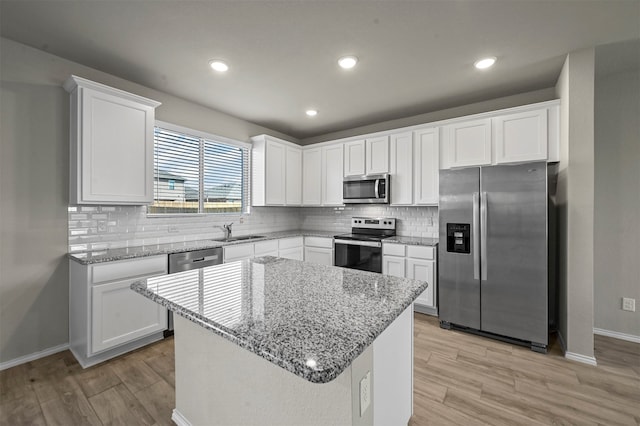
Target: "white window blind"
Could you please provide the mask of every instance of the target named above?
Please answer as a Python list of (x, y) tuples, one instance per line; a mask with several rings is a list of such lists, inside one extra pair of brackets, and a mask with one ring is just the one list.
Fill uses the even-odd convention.
[(152, 214), (224, 213), (246, 212), (249, 204), (249, 148), (240, 144), (229, 143), (212, 135), (204, 136), (195, 131), (190, 134), (182, 129), (177, 130), (156, 126), (154, 130), (154, 201), (147, 211)]

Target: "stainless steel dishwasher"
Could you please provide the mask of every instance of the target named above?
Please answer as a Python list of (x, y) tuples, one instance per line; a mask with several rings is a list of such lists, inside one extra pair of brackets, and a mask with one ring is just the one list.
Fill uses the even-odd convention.
[[(190, 251), (169, 254), (168, 259), (168, 273), (172, 274), (206, 267), (221, 264), (223, 263), (223, 251), (222, 247)], [(173, 334), (173, 314), (170, 310), (168, 313), (168, 329), (165, 333), (165, 337)]]

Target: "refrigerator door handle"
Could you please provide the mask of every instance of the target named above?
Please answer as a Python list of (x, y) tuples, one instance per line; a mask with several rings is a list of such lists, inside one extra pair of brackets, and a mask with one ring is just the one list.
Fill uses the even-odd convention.
[(480, 210), (480, 219), (481, 223), (480, 227), (481, 241), (481, 280), (486, 281), (487, 279), (487, 230), (488, 200), (488, 192), (482, 192)]
[(473, 236), (473, 261), (474, 279), (479, 280), (480, 278), (480, 235), (479, 228), (480, 230), (479, 209), (479, 200), (480, 196), (478, 192), (474, 192), (473, 195)]

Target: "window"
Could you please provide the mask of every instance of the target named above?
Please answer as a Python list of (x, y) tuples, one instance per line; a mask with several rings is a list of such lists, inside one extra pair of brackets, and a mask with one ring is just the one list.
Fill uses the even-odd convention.
[(154, 201), (147, 211), (151, 214), (229, 213), (242, 213), (248, 211), (249, 201), (249, 156), (250, 144), (232, 140), (157, 121), (154, 130)]

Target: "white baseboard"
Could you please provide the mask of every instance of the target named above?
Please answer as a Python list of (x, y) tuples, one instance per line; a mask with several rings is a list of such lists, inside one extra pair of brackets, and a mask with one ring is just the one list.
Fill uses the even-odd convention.
[(0, 363), (0, 371), (19, 365), (42, 358), (69, 349), (69, 343), (64, 344), (53, 347), (40, 351), (4, 362)]
[(594, 357), (587, 356), (580, 354), (569, 352), (565, 352), (565, 358), (570, 360), (575, 361), (594, 366), (597, 366), (596, 358)]
[(172, 412), (172, 416), (171, 418), (176, 425), (179, 426), (192, 426), (190, 422), (176, 409), (178, 408), (174, 408)]
[(640, 336), (622, 333), (598, 328), (593, 329), (594, 334), (615, 338), (627, 341), (636, 343), (640, 343)]

